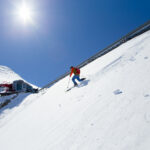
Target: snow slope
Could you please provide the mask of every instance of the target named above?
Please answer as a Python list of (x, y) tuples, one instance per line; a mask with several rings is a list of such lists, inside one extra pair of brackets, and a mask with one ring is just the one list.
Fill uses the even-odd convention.
[(21, 77), (9, 68), (5, 66), (1, 66), (0, 64), (0, 84), (3, 83), (11, 83), (15, 80), (23, 80)]
[(0, 148), (3, 150), (149, 150), (150, 146), (150, 55), (149, 51), (150, 43), (150, 32), (147, 32), (137, 37), (122, 45), (106, 55), (98, 59), (81, 69), (82, 76), (88, 78), (80, 86), (75, 88), (68, 92), (65, 92), (69, 77), (65, 78), (50, 88), (45, 92), (26, 97), (20, 105), (11, 109), (6, 109), (0, 116)]

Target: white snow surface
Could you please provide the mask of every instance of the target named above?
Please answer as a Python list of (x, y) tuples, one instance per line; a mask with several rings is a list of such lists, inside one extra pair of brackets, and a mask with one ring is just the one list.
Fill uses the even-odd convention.
[(15, 80), (23, 80), (21, 77), (9, 68), (5, 66), (1, 66), (0, 64), (0, 84), (5, 83), (11, 83)]
[(47, 90), (37, 94), (27, 95), (23, 95), (17, 98), (19, 99), (22, 97), (23, 101), (16, 106), (9, 108), (9, 106), (1, 112), (0, 119), (0, 149), (3, 150), (149, 150), (150, 148), (150, 51), (150, 32), (146, 32), (124, 44), (102, 57), (98, 59), (81, 69), (81, 76), (88, 79), (79, 85), (66, 93), (66, 89), (69, 78), (69, 76), (63, 79)]

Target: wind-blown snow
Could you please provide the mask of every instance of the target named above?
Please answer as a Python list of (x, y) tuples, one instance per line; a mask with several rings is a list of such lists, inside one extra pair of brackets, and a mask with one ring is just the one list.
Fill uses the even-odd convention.
[(149, 50), (150, 46), (150, 32), (147, 32), (122, 45), (106, 55), (98, 59), (81, 69), (81, 76), (88, 78), (78, 87), (72, 89), (71, 91), (65, 92), (69, 77), (67, 77), (48, 89), (46, 92), (28, 96), (24, 100), (18, 107), (13, 107), (11, 110), (7, 109), (1, 114), (0, 123), (0, 148), (3, 150), (149, 150), (150, 146), (150, 54)]

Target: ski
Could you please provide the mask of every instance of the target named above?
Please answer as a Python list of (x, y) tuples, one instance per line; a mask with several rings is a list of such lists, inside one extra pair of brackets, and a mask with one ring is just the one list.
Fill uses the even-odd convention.
[(84, 80), (85, 82), (86, 78), (82, 78), (82, 80), (78, 85), (74, 86), (71, 87), (66, 90), (66, 92), (67, 92), (76, 87), (80, 87), (80, 86), (83, 82)]

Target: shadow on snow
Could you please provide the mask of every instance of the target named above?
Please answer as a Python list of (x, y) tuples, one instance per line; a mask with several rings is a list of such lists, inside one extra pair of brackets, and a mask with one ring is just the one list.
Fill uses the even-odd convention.
[(26, 94), (19, 94), (15, 96), (16, 95), (8, 96), (0, 97), (0, 102), (2, 106), (3, 103), (3, 105), (0, 109), (0, 116), (3, 112), (4, 111), (8, 109), (13, 109), (15, 107), (19, 106), (26, 97), (30, 95), (29, 93), (24, 93)]

